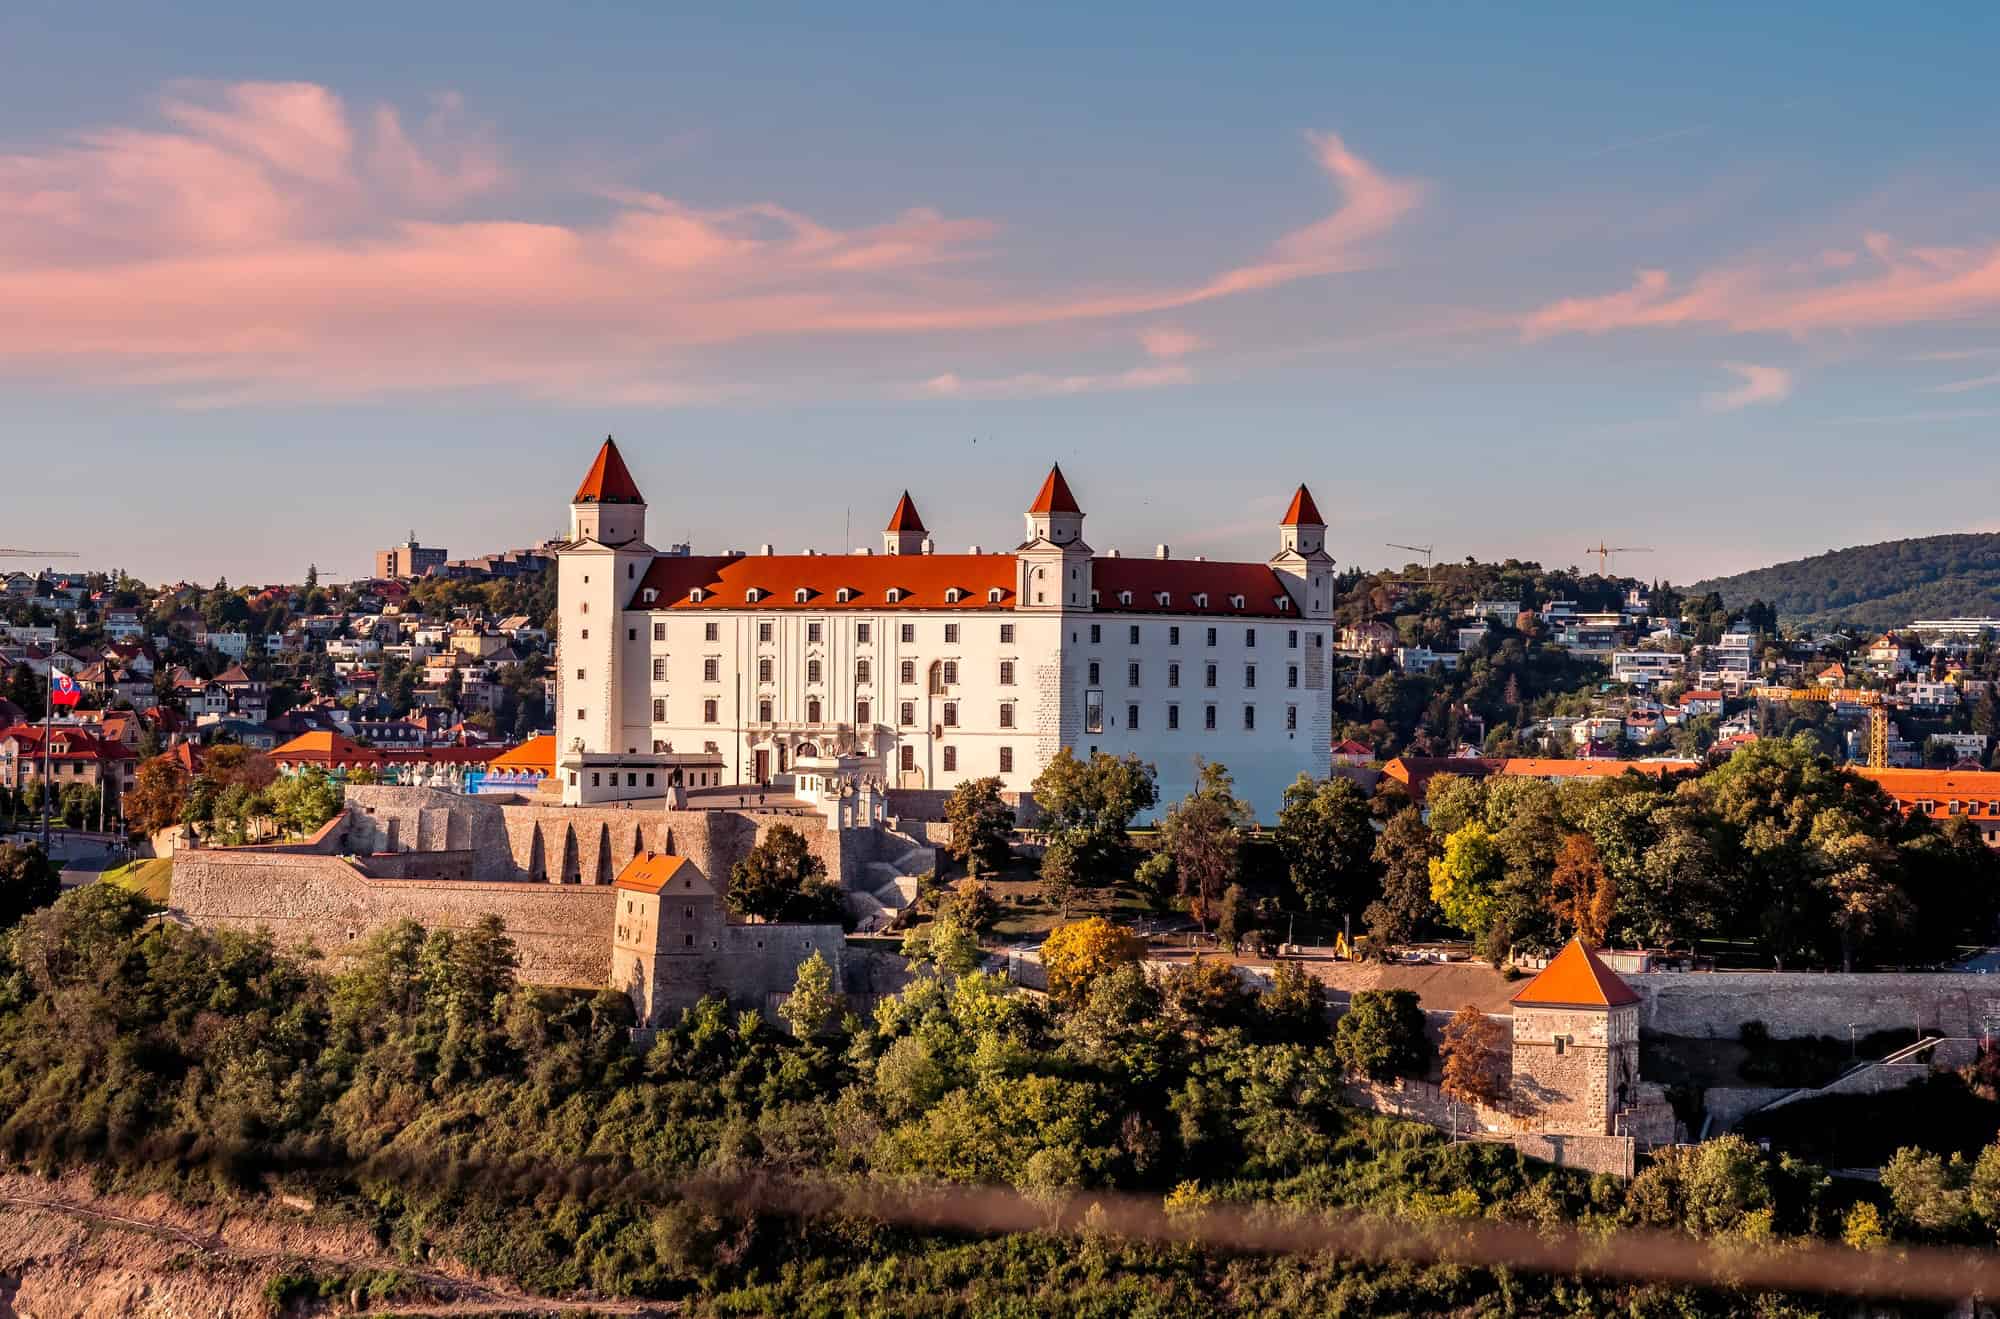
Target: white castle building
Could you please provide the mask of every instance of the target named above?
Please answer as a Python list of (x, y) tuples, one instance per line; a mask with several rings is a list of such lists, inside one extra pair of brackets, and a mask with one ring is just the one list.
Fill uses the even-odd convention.
[(1312, 496), (1300, 485), (1278, 529), (1278, 551), (1267, 563), (1236, 563), (1094, 552), (1084, 539), (1084, 515), (1059, 468), (1052, 468), (1026, 514), (1025, 540), (1007, 553), (937, 554), (907, 491), (883, 532), (883, 552), (665, 556), (646, 543), (646, 504), (613, 441), (607, 439), (572, 500), (569, 539), (558, 550), (557, 748), (566, 801), (662, 796), (671, 785), (794, 783), (794, 777), (946, 790), (971, 777), (998, 776), (1009, 790), (1025, 790), (1058, 751), (1132, 753), (1157, 766), (1162, 808), (1190, 790), (1202, 761), (1223, 762), (1261, 819), (1274, 818), (1282, 789), (1302, 772), (1325, 776), (1330, 759), (1333, 562)]

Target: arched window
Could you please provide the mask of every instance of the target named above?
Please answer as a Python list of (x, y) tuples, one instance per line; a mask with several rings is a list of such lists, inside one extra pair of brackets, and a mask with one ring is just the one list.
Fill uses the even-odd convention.
[(822, 704), (819, 699), (814, 698), (807, 701), (807, 722), (816, 724), (822, 721)]
[(759, 683), (767, 683), (772, 681), (773, 668), (772, 661), (767, 658), (758, 660), (757, 674)]
[(855, 669), (855, 680), (857, 684), (870, 683), (872, 674), (871, 662), (866, 658), (856, 660)]
[(820, 660), (815, 659), (807, 661), (807, 683), (812, 684), (819, 684), (822, 680), (822, 664)]

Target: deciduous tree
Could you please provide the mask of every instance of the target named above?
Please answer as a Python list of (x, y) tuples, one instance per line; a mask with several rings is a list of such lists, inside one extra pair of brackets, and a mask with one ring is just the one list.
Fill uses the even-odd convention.
[(777, 824), (732, 869), (725, 901), (731, 912), (762, 921), (815, 921), (838, 920), (841, 903), (838, 887), (826, 878), (825, 863), (812, 854), (802, 834), (786, 824)]
[(1202, 764), (1196, 788), (1169, 811), (1161, 826), (1161, 846), (1171, 855), (1185, 895), (1190, 899), (1204, 931), (1223, 892), (1235, 879), (1239, 870), (1242, 829), (1254, 819), (1249, 807), (1233, 795), (1233, 784), (1225, 767), (1215, 763)]
[(1498, 886), (1504, 874), (1504, 860), (1485, 825), (1475, 820), (1446, 837), (1442, 856), (1429, 861), (1430, 895), (1448, 924), (1476, 938), (1488, 931), (1498, 910)]
[(1498, 1022), (1470, 1003), (1461, 1009), (1444, 1028), (1441, 1047), (1442, 1069), (1441, 1090), (1449, 1097), (1468, 1104), (1498, 1107), (1508, 1100), (1510, 1088), (1506, 1069), (1505, 1032)]
[(1431, 1052), (1424, 1033), (1424, 1016), (1415, 992), (1407, 990), (1356, 990), (1351, 997), (1349, 1007), (1336, 1024), (1334, 1048), (1337, 1057), (1350, 1072), (1381, 1082), (1400, 1077), (1420, 1077), (1427, 1071)]
[(1335, 916), (1359, 913), (1380, 889), (1374, 851), (1376, 837), (1367, 800), (1353, 781), (1340, 777), (1317, 783), (1304, 774), (1286, 788), (1274, 835), (1288, 867), (1292, 885), (1305, 909), (1314, 915)]
[(1616, 910), (1616, 885), (1599, 858), (1595, 844), (1587, 833), (1566, 834), (1556, 857), (1549, 896), (1550, 906), (1563, 932), (1576, 935), (1592, 946), (1603, 946)]
[(1098, 978), (1120, 965), (1138, 962), (1144, 954), (1144, 943), (1128, 930), (1099, 916), (1058, 926), (1042, 945), (1041, 955), (1051, 998), (1066, 1008), (1080, 1003)]
[(974, 876), (1000, 869), (1007, 862), (1016, 816), (1001, 796), (1002, 781), (997, 777), (985, 777), (960, 783), (947, 801), (944, 814), (951, 828), (950, 854)]

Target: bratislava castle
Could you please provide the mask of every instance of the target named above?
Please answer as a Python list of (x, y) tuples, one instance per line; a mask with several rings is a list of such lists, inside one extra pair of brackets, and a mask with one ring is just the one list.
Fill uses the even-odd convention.
[(1093, 551), (1085, 540), (1084, 514), (1059, 468), (1051, 468), (1026, 513), (1025, 540), (1007, 553), (938, 554), (908, 492), (896, 503), (879, 552), (662, 556), (646, 542), (646, 504), (615, 443), (607, 439), (572, 500), (568, 542), (558, 552), (557, 753), (567, 799), (660, 795), (666, 783), (783, 784), (801, 763), (894, 788), (948, 789), (969, 778), (998, 775), (1008, 789), (1025, 790), (1058, 751), (1134, 753), (1157, 766), (1162, 808), (1190, 790), (1203, 760), (1225, 763), (1261, 820), (1274, 818), (1282, 789), (1300, 773), (1327, 774), (1330, 744), (1333, 560), (1325, 548), (1325, 525), (1306, 487), (1299, 486), (1278, 528), (1278, 553), (1262, 564)]

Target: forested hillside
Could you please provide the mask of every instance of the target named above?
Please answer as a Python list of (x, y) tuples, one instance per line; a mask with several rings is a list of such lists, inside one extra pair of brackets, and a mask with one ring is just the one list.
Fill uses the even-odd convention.
[(1771, 603), (1784, 623), (1889, 628), (1917, 618), (1969, 615), (2000, 616), (2000, 533), (1938, 535), (1853, 547), (1695, 584), (1689, 593), (1718, 592), (1729, 607), (1740, 607), (1755, 599)]

